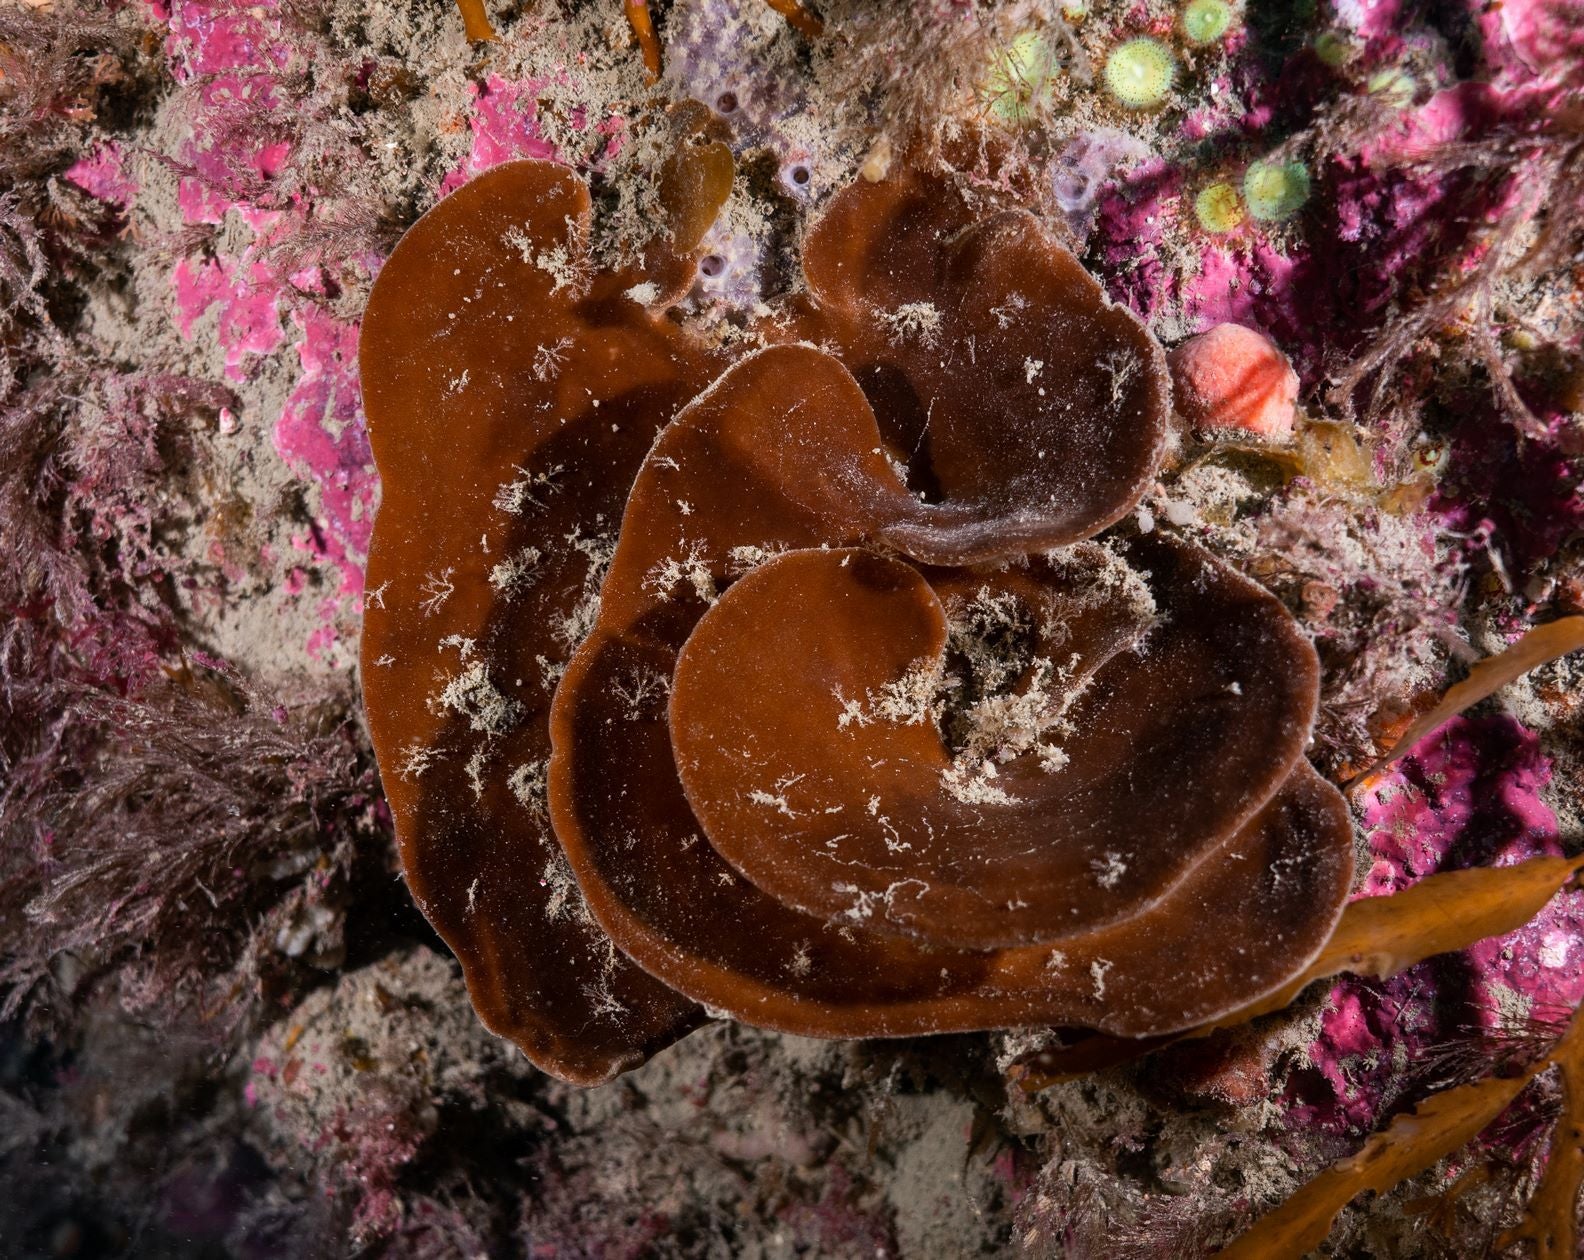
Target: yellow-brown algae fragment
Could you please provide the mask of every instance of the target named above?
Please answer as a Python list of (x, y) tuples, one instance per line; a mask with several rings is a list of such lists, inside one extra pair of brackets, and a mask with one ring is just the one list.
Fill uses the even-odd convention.
[(817, 38), (823, 34), (824, 26), (820, 18), (812, 12), (799, 0), (766, 0), (768, 6), (784, 17), (793, 28), (809, 38)]
[(1408, 1114), (1397, 1117), (1384, 1132), (1372, 1136), (1357, 1154), (1338, 1162), (1258, 1221), (1232, 1245), (1215, 1254), (1226, 1260), (1263, 1260), (1270, 1256), (1304, 1255), (1323, 1243), (1338, 1213), (1357, 1195), (1369, 1189), (1380, 1193), (1427, 1169), (1458, 1150), (1498, 1118), (1536, 1076), (1550, 1065), (1561, 1066), (1568, 1105), (1553, 1141), (1550, 1167), (1530, 1205), (1525, 1223), (1504, 1235), (1496, 1245), (1504, 1249), (1525, 1240), (1536, 1243), (1535, 1260), (1572, 1260), (1576, 1255), (1576, 1203), (1584, 1156), (1579, 1147), (1578, 1074), (1584, 1066), (1584, 1010), (1576, 1011), (1563, 1037), (1551, 1052), (1516, 1077), (1488, 1079), (1435, 1093)]
[(1465, 679), (1450, 687), (1439, 702), (1410, 725), (1387, 756), (1368, 767), (1348, 783), (1349, 789), (1359, 786), (1371, 775), (1410, 752), (1422, 739), (1448, 720), (1525, 674), (1564, 655), (1584, 648), (1584, 615), (1564, 618), (1531, 629), (1505, 651), (1475, 663)]
[(469, 42), (495, 42), (498, 37), (489, 19), (483, 0), (457, 0), (457, 5), (464, 23), (465, 36)]
[(1547, 1060), (1560, 1068), (1562, 1087), (1562, 1113), (1553, 1130), (1543, 1176), (1526, 1209), (1524, 1221), (1498, 1238), (1497, 1248), (1506, 1249), (1525, 1242), (1534, 1243), (1533, 1260), (1576, 1260), (1579, 1245), (1578, 1222), (1580, 1188), (1584, 1183), (1584, 1015), (1576, 1014), (1566, 1036)]
[[(662, 48), (654, 23), (648, 0), (624, 0), (624, 9), (630, 27), (639, 45), (648, 81), (652, 84), (657, 83), (663, 66)], [(769, 7), (784, 17), (792, 27), (807, 37), (816, 38), (823, 33), (823, 22), (798, 0), (765, 0)], [(482, 0), (458, 0), (463, 4), (479, 4)]]
[(1534, 1077), (1542, 1063), (1511, 1079), (1493, 1078), (1443, 1091), (1422, 1102), (1413, 1112), (1397, 1117), (1384, 1132), (1371, 1136), (1360, 1151), (1332, 1166), (1255, 1224), (1235, 1242), (1215, 1254), (1222, 1260), (1267, 1260), (1305, 1255), (1323, 1243), (1339, 1211), (1364, 1190), (1384, 1191), (1429, 1168), (1465, 1145), (1504, 1112)]

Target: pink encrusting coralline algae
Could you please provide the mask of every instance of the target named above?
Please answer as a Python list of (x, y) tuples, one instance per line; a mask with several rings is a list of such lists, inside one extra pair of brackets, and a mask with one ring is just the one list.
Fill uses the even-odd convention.
[(123, 210), (131, 204), (138, 191), (138, 184), (126, 169), (126, 152), (122, 145), (114, 141), (108, 141), (98, 145), (71, 165), (65, 172), (65, 178), (99, 200)]
[[(155, 0), (149, 10), (168, 30), (166, 46), (174, 76), (191, 93), (192, 131), (176, 155), (181, 213), (187, 224), (220, 224), (234, 212), (251, 231), (251, 238), (237, 250), (179, 260), (172, 273), (177, 328), (191, 340), (201, 319), (214, 313), (213, 338), (223, 350), (226, 375), (237, 382), (249, 379), (265, 360), (290, 342), (297, 355), (297, 378), (271, 428), (276, 451), (317, 493), (312, 527), (292, 540), (299, 550), (340, 576), (320, 608), (320, 623), (305, 646), (317, 658), (337, 639), (336, 616), (361, 609), (364, 568), (379, 485), (368, 446), (356, 368), (357, 324), (329, 313), (335, 283), (316, 266), (284, 274), (268, 255), (269, 246), (299, 234), (315, 208), (299, 197), (283, 197), (272, 184), (291, 155), (291, 139), (269, 139), (288, 130), (271, 113), (291, 106), (279, 90), (279, 77), (295, 55), (275, 3), (243, 7), (212, 0)], [(469, 84), (471, 149), (436, 189), (443, 196), (491, 165), (517, 157), (554, 158), (555, 148), (541, 136), (536, 121), (536, 85), (512, 83), (493, 73), (481, 84)], [(97, 157), (78, 172), (87, 187), (113, 189), (116, 168), (110, 157)], [(605, 153), (621, 142), (622, 120), (571, 120), (608, 137)], [(372, 273), (380, 259), (370, 256), (354, 260)]]
[[(1513, 1037), (1528, 1019), (1556, 1022), (1584, 1000), (1584, 969), (1576, 964), (1584, 942), (1584, 892), (1563, 892), (1534, 919), (1511, 934), (1487, 939), (1460, 954), (1428, 960), (1387, 981), (1342, 978), (1326, 998), (1318, 1034), (1305, 1050), (1306, 1065), (1290, 1079), (1284, 1100), (1289, 1124), (1298, 1129), (1358, 1135), (1373, 1130), (1414, 1081), (1411, 1069), (1448, 1044), (1480, 1037)], [(1360, 794), (1370, 859), (1357, 897), (1385, 896), (1401, 891), (1434, 872), (1478, 866), (1508, 866), (1536, 856), (1561, 854), (1559, 821), (1541, 796), (1553, 773), (1536, 736), (1511, 717), (1456, 718)]]
[[(360, 407), (355, 371), (358, 327), (329, 315), (320, 307), (305, 304), (292, 312), (291, 322), (302, 334), (298, 349), (303, 371), (284, 406), (273, 433), (278, 451), (290, 462), (307, 470), (320, 489), (320, 514), (325, 527), (293, 540), (300, 548), (326, 559), (340, 569), (344, 579), (337, 596), (360, 596), (363, 589), (362, 559), (366, 557), (372, 528), (376, 483), (367, 473), (372, 459)], [(332, 598), (325, 607), (327, 622), (340, 600)]]
[(285, 335), (281, 323), (281, 293), (269, 268), (244, 256), (239, 258), (182, 259), (173, 270), (176, 325), (184, 337), (192, 340), (196, 323), (212, 309), (218, 311), (214, 337), (224, 350), (226, 375), (236, 382), (246, 379), (258, 358), (274, 353), (284, 343)]
[(513, 84), (491, 73), (482, 84), (470, 83), (467, 90), (471, 108), (468, 120), (471, 142), (467, 157), (445, 176), (441, 186), (441, 195), (450, 193), (474, 176), (503, 161), (523, 157), (547, 159), (556, 157), (554, 146), (541, 137), (537, 123), (537, 84)]
[(224, 353), (227, 376), (242, 382), (288, 341), (288, 323), (300, 333), (295, 345), (301, 373), (272, 427), (276, 450), (289, 465), (320, 491), (313, 529), (296, 544), (341, 572), (336, 596), (325, 602), (324, 623), (307, 646), (317, 656), (335, 635), (331, 620), (344, 598), (359, 599), (377, 482), (363, 427), (355, 365), (355, 327), (326, 314), (320, 304), (324, 286), (312, 272), (287, 277), (263, 258), (269, 240), (298, 228), (307, 208), (275, 197), (271, 185), (291, 151), (288, 139), (259, 143), (272, 129), (271, 111), (285, 107), (277, 91), (277, 73), (290, 64), (292, 53), (273, 3), (241, 8), (218, 2), (154, 4), (153, 15), (168, 23), (167, 49), (173, 74), (193, 95), (191, 135), (178, 151), (180, 213), (187, 224), (220, 224), (234, 211), (253, 233), (238, 252), (179, 260), (173, 271), (177, 327), (189, 339), (199, 318), (217, 311), (214, 336)]

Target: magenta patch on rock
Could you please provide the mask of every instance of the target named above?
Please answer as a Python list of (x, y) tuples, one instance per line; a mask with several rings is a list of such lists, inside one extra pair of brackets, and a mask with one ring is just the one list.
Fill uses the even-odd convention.
[[(318, 605), (321, 623), (305, 644), (311, 657), (320, 655), (340, 637), (335, 622), (349, 599), (360, 610), (367, 551), (378, 490), (361, 409), (356, 367), (357, 324), (336, 319), (322, 305), (331, 285), (312, 267), (288, 278), (261, 260), (260, 241), (288, 239), (313, 207), (285, 196), (277, 185), (292, 156), (293, 120), (276, 116), (289, 100), (280, 77), (294, 57), (276, 0), (245, 6), (218, 0), (150, 0), (149, 12), (167, 26), (166, 47), (173, 75), (191, 94), (191, 136), (181, 145), (178, 201), (185, 223), (217, 224), (236, 213), (259, 238), (239, 253), (179, 261), (173, 272), (177, 327), (189, 338), (199, 317), (218, 308), (217, 340), (224, 350), (227, 376), (246, 380), (260, 358), (285, 346), (287, 317), (296, 329), (300, 374), (271, 430), (276, 450), (294, 472), (318, 489), (318, 510), (310, 528), (292, 539), (295, 548), (339, 573), (337, 590)], [(482, 84), (468, 84), (471, 150), (438, 190), (442, 196), (484, 169), (515, 157), (555, 159), (558, 151), (539, 131), (537, 96), (544, 82), (513, 83), (491, 73)], [(625, 132), (620, 118), (591, 119), (574, 112), (571, 127), (605, 139), (600, 156), (612, 154)], [(307, 589), (300, 569), (287, 577), (283, 589), (290, 595)]]
[(66, 169), (65, 178), (97, 199), (122, 210), (130, 205), (138, 190), (138, 183), (125, 171), (125, 154), (121, 145), (113, 140), (98, 145)]
[(242, 6), (231, 0), (166, 0), (149, 5), (152, 16), (168, 25), (167, 54), (182, 80), (220, 73), (240, 67), (286, 66), (291, 54), (279, 20), (277, 0), (262, 0)]
[(533, 82), (513, 83), (491, 73), (483, 85), (468, 84), (472, 107), (468, 118), (472, 141), (469, 154), (442, 182), (441, 195), (448, 194), (477, 174), (499, 163), (517, 158), (557, 159), (556, 147), (541, 136), (537, 120), (537, 92), (540, 85)]
[(1570, 80), (1577, 86), (1584, 60), (1584, 7), (1576, 0), (1504, 0), (1500, 3), (1471, 5), (1480, 31), (1484, 60), (1499, 82), (1519, 86), (1541, 79)]
[(1511, 717), (1465, 718), (1455, 718), (1420, 743), (1413, 753), (1361, 795), (1375, 863), (1366, 896), (1398, 891), (1437, 870), (1514, 862), (1556, 851), (1557, 821), (1539, 795), (1551, 777), (1550, 763), (1540, 751), (1538, 738)]
[[(1403, 1088), (1408, 1069), (1436, 1045), (1469, 1038), (1471, 1029), (1509, 1029), (1524, 1013), (1553, 1017), (1584, 999), (1584, 973), (1575, 965), (1584, 937), (1584, 893), (1561, 893), (1530, 923), (1506, 936), (1490, 938), (1462, 952), (1425, 961), (1384, 982), (1346, 976), (1331, 989), (1318, 1035), (1307, 1049), (1308, 1064), (1289, 1079), (1285, 1102), (1290, 1126), (1356, 1134), (1376, 1127)], [(1437, 871), (1509, 864), (1561, 852), (1556, 817), (1540, 796), (1552, 773), (1537, 736), (1510, 717), (1454, 718), (1359, 797), (1372, 858), (1358, 896), (1390, 895)]]
[(249, 359), (275, 352), (283, 343), (278, 286), (270, 270), (255, 262), (219, 256), (203, 260), (185, 259), (177, 264), (173, 274), (176, 302), (176, 323), (182, 335), (191, 340), (196, 321), (212, 307), (219, 306), (218, 341), (224, 347), (226, 374), (236, 381), (247, 378)]
[[(1573, 460), (1547, 441), (1519, 442), (1506, 425), (1490, 423), (1489, 413), (1473, 409), (1454, 432), (1449, 464), (1442, 481), (1458, 493), (1437, 498), (1434, 507), (1447, 530), (1491, 540), (1509, 569), (1522, 573), (1556, 554), (1574, 534), (1584, 529), (1584, 489), (1578, 478)], [(1537, 406), (1541, 421), (1551, 424), (1553, 434), (1563, 433), (1569, 421), (1559, 413)]]
[(304, 334), (297, 348), (303, 371), (274, 428), (275, 447), (288, 463), (320, 488), (320, 527), (297, 544), (340, 569), (342, 579), (339, 596), (360, 596), (378, 489), (362, 411), (356, 365), (358, 326), (338, 320), (317, 307), (307, 305), (292, 313), (292, 321)]
[(1284, 1092), (1285, 1120), (1290, 1130), (1354, 1136), (1374, 1130), (1401, 1095), (1406, 1068), (1421, 1056), (1426, 1047), (1444, 1039), (1451, 1030), (1432, 1003), (1433, 985), (1423, 964), (1385, 982), (1345, 978), (1334, 986), (1327, 998), (1319, 1034), (1304, 1052), (1308, 1064), (1291, 1074)]
[(179, 158), (190, 171), (179, 182), (179, 205), (187, 222), (219, 223), (231, 208), (248, 215), (257, 209), (247, 203), (257, 198), (280, 171), (290, 152), (290, 143), (270, 136), (270, 114), (281, 105), (278, 72), (289, 64), (292, 53), (273, 1), (244, 6), (208, 0), (177, 0), (168, 7), (167, 51), (173, 76), (194, 94), (192, 136), (180, 147)]
[[(259, 358), (286, 345), (285, 316), (302, 336), (296, 347), (302, 370), (272, 428), (276, 451), (296, 473), (319, 488), (319, 510), (311, 528), (293, 539), (295, 546), (341, 575), (336, 594), (320, 603), (321, 625), (309, 636), (308, 652), (316, 657), (339, 637), (332, 623), (348, 598), (359, 599), (378, 486), (365, 432), (356, 373), (357, 326), (333, 318), (319, 304), (327, 289), (313, 269), (289, 278), (261, 261), (252, 244), (239, 253), (179, 261), (173, 272), (177, 328), (190, 339), (197, 320), (214, 307), (219, 310), (216, 338), (224, 349), (226, 374), (245, 381)], [(186, 223), (220, 224), (233, 211), (258, 235), (287, 234), (309, 207), (280, 200), (273, 186), (292, 154), (270, 116), (282, 103), (277, 73), (289, 64), (291, 53), (273, 1), (247, 7), (195, 0), (150, 7), (155, 16), (169, 21), (167, 48), (174, 74), (193, 94), (193, 133), (178, 154), (185, 168), (177, 198)], [(287, 595), (302, 592), (306, 575), (294, 568), (282, 586)]]
[(1214, 246), (1205, 248), (1200, 272), (1183, 286), (1182, 305), (1201, 332), (1219, 324), (1240, 324), (1263, 330), (1286, 347), (1297, 347), (1294, 366), (1303, 368), (1305, 378), (1314, 378), (1322, 368), (1319, 346), (1304, 312), (1297, 306), (1297, 263), (1289, 256), (1262, 240), (1235, 252)]

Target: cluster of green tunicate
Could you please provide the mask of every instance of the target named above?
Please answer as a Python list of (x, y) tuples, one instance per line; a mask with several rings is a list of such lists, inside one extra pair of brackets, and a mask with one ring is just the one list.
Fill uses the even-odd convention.
[(981, 90), (981, 98), (991, 114), (1002, 122), (1015, 126), (1026, 125), (1040, 115), (1048, 98), (1052, 82), (1059, 70), (1058, 61), (1049, 44), (1040, 32), (1028, 31), (1014, 38), (1008, 47), (998, 55)]
[(1217, 182), (1206, 187), (1196, 197), (1194, 203), (1195, 216), (1201, 228), (1208, 233), (1223, 234), (1234, 230), (1243, 223), (1245, 215), (1244, 206), (1236, 188), (1229, 182)]
[[(1024, 126), (1042, 113), (1062, 64), (1041, 31), (1027, 31), (1015, 37), (1005, 50), (998, 54), (980, 91), (981, 101), (989, 113), (1006, 124)], [(1114, 102), (1129, 110), (1151, 110), (1166, 102), (1177, 76), (1177, 60), (1171, 48), (1159, 38), (1141, 35), (1121, 41), (1107, 54), (1102, 73), (1103, 87)], [(1191, 45), (1204, 46), (1221, 41), (1236, 21), (1239, 0), (1186, 0), (1179, 17), (1182, 35)], [(1064, 20), (1076, 24), (1088, 16), (1089, 0), (1063, 0), (1061, 11)]]
[(1169, 48), (1159, 40), (1141, 35), (1125, 41), (1112, 49), (1104, 65), (1103, 76), (1106, 90), (1117, 103), (1129, 109), (1151, 109), (1163, 103), (1170, 91), (1176, 74), (1176, 62)]
[(1196, 220), (1203, 231), (1217, 235), (1232, 232), (1242, 225), (1246, 216), (1268, 222), (1282, 220), (1293, 214), (1307, 201), (1309, 194), (1309, 173), (1304, 163), (1256, 161), (1249, 166), (1243, 179), (1241, 192), (1232, 182), (1220, 181), (1207, 185), (1195, 197), (1193, 207)]
[[(1029, 30), (1015, 37), (1005, 50), (998, 54), (980, 91), (981, 100), (989, 113), (1003, 122), (1021, 126), (1033, 121), (1045, 109), (1053, 81), (1063, 65), (1042, 32)], [(1115, 103), (1129, 110), (1152, 110), (1167, 101), (1177, 76), (1178, 61), (1168, 44), (1153, 36), (1137, 35), (1115, 45), (1105, 59), (1101, 76), (1105, 91)], [(1222, 41), (1238, 19), (1240, 0), (1185, 0), (1178, 19), (1183, 38), (1191, 45), (1206, 46)], [(1088, 16), (1089, 0), (1063, 0), (1061, 11), (1066, 21), (1078, 23)]]
[(1256, 161), (1249, 166), (1243, 179), (1243, 193), (1250, 214), (1257, 220), (1275, 221), (1287, 218), (1302, 206), (1309, 197), (1310, 179), (1307, 167), (1299, 161), (1284, 162)]
[(1233, 5), (1226, 0), (1188, 0), (1181, 13), (1181, 24), (1183, 32), (1190, 43), (1202, 46), (1212, 44), (1220, 40), (1232, 26), (1234, 15)]
[(1321, 33), (1315, 38), (1314, 47), (1317, 57), (1325, 64), (1334, 68), (1339, 67), (1351, 58), (1355, 50), (1352, 41), (1345, 32), (1330, 30)]
[[(1116, 45), (1107, 56), (1103, 71), (1103, 80), (1106, 91), (1117, 104), (1132, 110), (1154, 109), (1165, 102), (1176, 77), (1177, 61), (1170, 47), (1161, 40), (1150, 36), (1135, 36)], [(1179, 14), (1179, 25), (1183, 36), (1189, 44), (1197, 46), (1213, 45), (1223, 39), (1233, 27), (1238, 15), (1238, 0), (1187, 0)]]
[[(1302, 162), (1256, 161), (1247, 168), (1240, 189), (1233, 183), (1219, 180), (1199, 190), (1192, 207), (1201, 230), (1217, 235), (1236, 231), (1248, 217), (1269, 223), (1292, 216), (1309, 198), (1310, 172)], [(1018, 36), (998, 58), (981, 92), (989, 112), (1004, 122), (1019, 126), (1031, 121), (1040, 113), (1061, 64), (1041, 32), (1031, 31)], [(1136, 35), (1113, 46), (1101, 70), (1104, 89), (1114, 102), (1126, 109), (1141, 111), (1158, 108), (1168, 100), (1178, 72), (1177, 60), (1168, 44), (1153, 36)], [(1178, 16), (1182, 36), (1190, 45), (1207, 46), (1222, 40), (1238, 19), (1240, 0), (1186, 0)], [(1087, 0), (1065, 0), (1063, 14), (1075, 22), (1087, 13)], [(1339, 35), (1326, 48), (1339, 59), (1346, 53), (1346, 44)], [(1396, 82), (1383, 81), (1370, 87), (1384, 94), (1401, 90)]]
[(1370, 76), (1365, 85), (1367, 92), (1389, 106), (1396, 108), (1405, 108), (1413, 103), (1417, 90), (1417, 85), (1412, 75), (1403, 69), (1395, 67), (1380, 71)]

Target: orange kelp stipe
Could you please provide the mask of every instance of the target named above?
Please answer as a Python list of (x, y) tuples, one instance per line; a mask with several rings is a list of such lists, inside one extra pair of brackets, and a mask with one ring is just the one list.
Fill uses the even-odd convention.
[[(1506, 867), (1474, 868), (1433, 874), (1395, 895), (1359, 898), (1346, 906), (1334, 931), (1309, 966), (1272, 994), (1181, 1035), (1192, 1038), (1236, 1026), (1286, 1007), (1309, 983), (1345, 972), (1384, 980), (1425, 958), (1466, 948), (1481, 940), (1511, 932), (1528, 922), (1584, 867), (1584, 859), (1545, 856)], [(1182, 1037), (1166, 1037), (1144, 1042), (1118, 1038), (1089, 1037), (1068, 1046), (1034, 1052), (1014, 1066), (1014, 1075), (1029, 1092), (1139, 1057)]]

